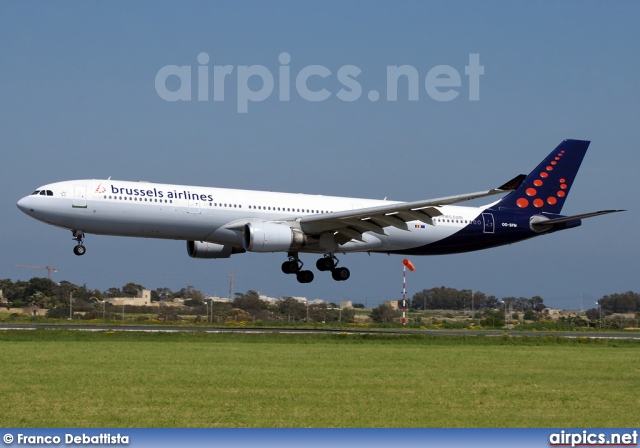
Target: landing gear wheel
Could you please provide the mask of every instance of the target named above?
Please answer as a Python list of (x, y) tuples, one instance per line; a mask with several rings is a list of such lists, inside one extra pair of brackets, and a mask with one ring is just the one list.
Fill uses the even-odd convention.
[(313, 281), (314, 277), (314, 275), (312, 271), (304, 270), (300, 271), (296, 274), (296, 275), (298, 282), (303, 283), (309, 283)]
[(319, 271), (330, 271), (334, 269), (335, 268), (335, 264), (334, 260), (330, 257), (325, 257), (317, 260), (316, 265), (316, 266)]
[(347, 280), (350, 276), (350, 272), (347, 268), (341, 267), (343, 268), (337, 268), (332, 271), (332, 278), (337, 281), (343, 281)]
[(82, 245), (76, 245), (73, 250), (74, 254), (78, 256), (84, 255), (86, 251), (86, 248)]
[(285, 261), (282, 265), (282, 272), (286, 274), (294, 274), (298, 272), (299, 272), (300, 267), (299, 269), (298, 262), (289, 260), (290, 261)]

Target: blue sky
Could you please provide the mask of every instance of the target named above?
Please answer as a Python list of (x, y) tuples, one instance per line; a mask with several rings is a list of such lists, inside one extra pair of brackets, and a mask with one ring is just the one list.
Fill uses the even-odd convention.
[[(563, 212), (569, 214), (614, 208), (628, 212), (584, 221), (582, 227), (509, 246), (475, 253), (411, 259), (417, 268), (408, 279), (408, 294), (436, 286), (474, 289), (500, 297), (541, 295), (549, 305), (570, 308), (589, 307), (604, 294), (640, 289), (637, 182), (640, 57), (637, 2), (321, 2), (123, 2), (83, 2), (0, 2), (0, 101), (2, 172), (0, 278), (25, 279), (44, 273), (14, 266), (51, 264), (60, 270), (53, 277), (102, 290), (132, 281), (153, 289), (166, 286), (177, 291), (188, 284), (213, 295), (227, 295), (229, 273), (233, 270), (236, 293), (254, 289), (271, 296), (293, 295), (337, 301), (350, 299), (370, 305), (402, 296), (401, 256), (354, 254), (339, 257), (352, 274), (350, 281), (337, 283), (319, 272), (314, 283), (302, 285), (279, 271), (284, 254), (245, 254), (226, 260), (194, 260), (187, 257), (185, 242), (87, 236), (87, 255), (76, 258), (69, 232), (31, 220), (14, 206), (17, 200), (44, 183), (81, 178), (107, 178), (359, 197), (415, 200), (489, 189), (534, 168), (563, 138), (591, 139), (592, 143)], [(238, 113), (238, 70), (242, 66), (262, 66), (275, 76), (275, 90), (265, 100), (248, 103), (248, 113)], [(193, 67), (192, 101), (164, 101), (155, 89), (156, 74), (167, 65)], [(203, 52), (210, 56), (209, 67), (229, 65), (235, 68), (225, 84), (225, 101), (214, 101), (212, 84), (208, 101), (197, 101), (197, 56)], [(462, 75), (456, 99), (438, 102), (428, 95), (424, 84), (428, 71), (439, 65), (450, 66)], [(406, 85), (400, 84), (397, 101), (386, 101), (386, 67), (409, 65), (419, 72), (419, 100), (408, 102)], [(309, 102), (296, 93), (295, 77), (305, 66), (324, 65), (332, 75), (308, 79), (311, 90), (327, 89), (332, 95), (325, 101)], [(355, 101), (340, 101), (337, 73), (342, 66), (357, 66), (363, 94)], [(469, 101), (469, 78), (463, 74), (471, 54), (478, 54), (485, 73), (480, 77), (479, 101)], [(290, 54), (291, 100), (279, 101), (279, 55)], [(370, 90), (381, 92), (378, 102), (367, 99)], [(312, 267), (316, 257), (309, 255), (301, 258)], [(262, 84), (253, 78), (249, 88), (259, 90)], [(176, 89), (175, 76), (166, 85)]]

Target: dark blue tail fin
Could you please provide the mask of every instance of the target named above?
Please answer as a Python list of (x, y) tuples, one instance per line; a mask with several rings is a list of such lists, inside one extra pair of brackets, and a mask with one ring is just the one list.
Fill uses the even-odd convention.
[(559, 214), (563, 206), (590, 142), (578, 140), (565, 140), (553, 151), (528, 175), (517, 189), (503, 198), (495, 207), (500, 208), (511, 208), (528, 210), (538, 212), (544, 212)]

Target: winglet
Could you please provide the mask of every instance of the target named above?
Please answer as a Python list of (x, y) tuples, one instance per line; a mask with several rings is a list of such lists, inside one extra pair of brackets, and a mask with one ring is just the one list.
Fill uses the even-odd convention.
[(526, 178), (528, 176), (524, 174), (520, 174), (514, 178), (497, 188), (497, 190), (509, 191), (516, 190), (522, 183)]

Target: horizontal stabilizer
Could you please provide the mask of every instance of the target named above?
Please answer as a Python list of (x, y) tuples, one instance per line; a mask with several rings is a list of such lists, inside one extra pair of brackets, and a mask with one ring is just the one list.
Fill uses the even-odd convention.
[(582, 219), (618, 212), (622, 212), (626, 210), (605, 210), (594, 212), (576, 215), (558, 218), (548, 219), (541, 215), (532, 216), (530, 224), (531, 229), (535, 231), (544, 231), (548, 230), (557, 224), (565, 223)]

